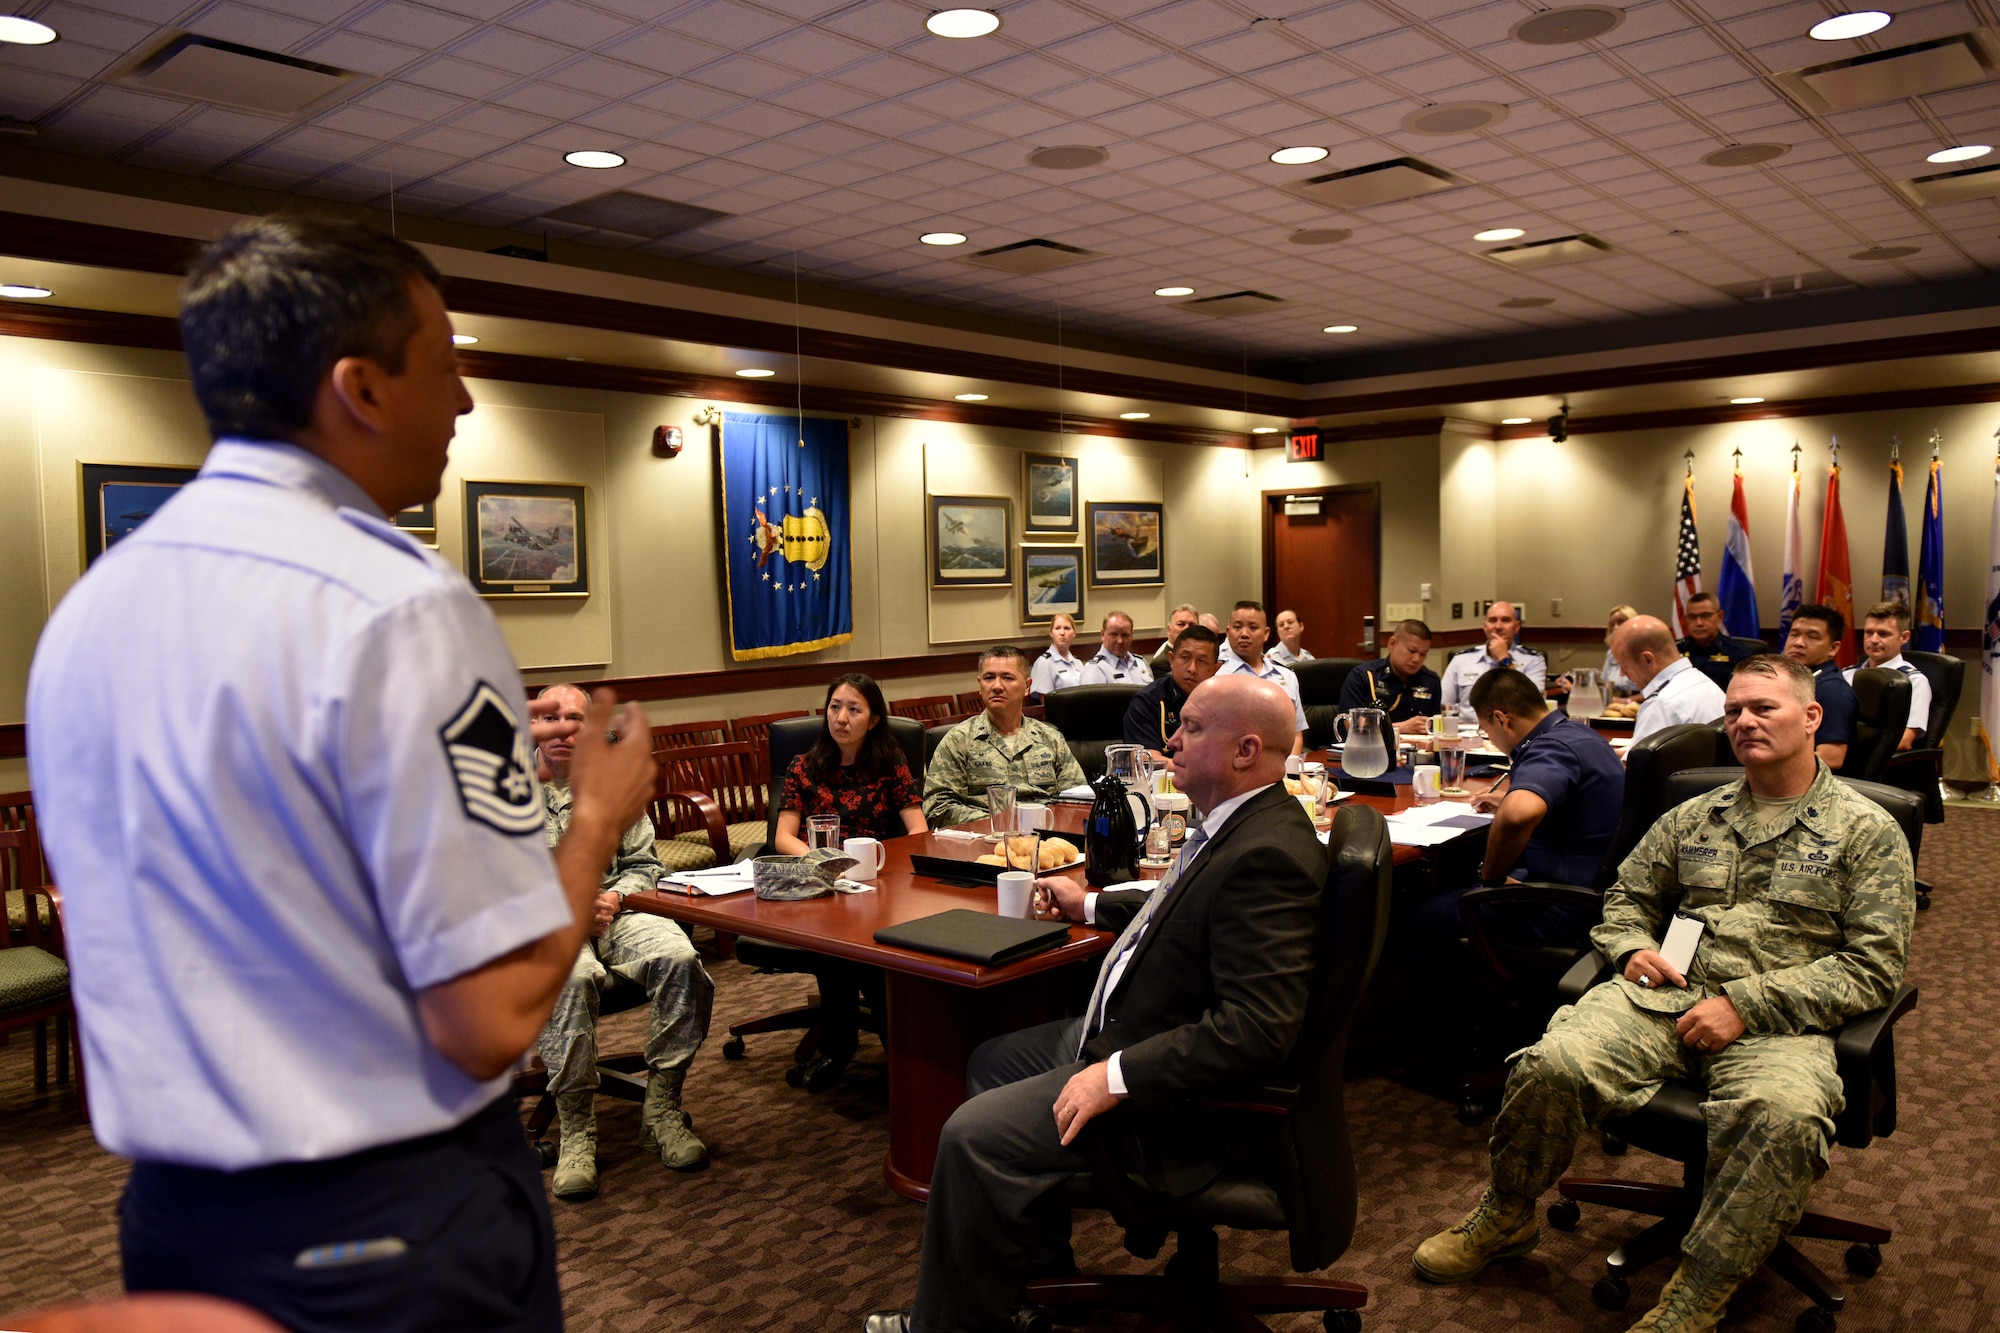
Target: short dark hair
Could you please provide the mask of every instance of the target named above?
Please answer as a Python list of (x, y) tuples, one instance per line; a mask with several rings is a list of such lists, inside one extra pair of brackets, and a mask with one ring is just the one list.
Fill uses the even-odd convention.
[(989, 661), (997, 658), (1012, 659), (1025, 674), (1030, 668), (1030, 662), (1027, 654), (1018, 646), (1011, 644), (997, 644), (982, 651), (979, 656), (977, 668), (981, 673)]
[(1883, 600), (1869, 607), (1864, 615), (1864, 621), (1880, 619), (1895, 619), (1899, 631), (1909, 628), (1911, 612), (1907, 603), (1893, 600)]
[(1394, 627), (1393, 634), (1406, 635), (1429, 643), (1433, 638), (1433, 632), (1426, 622), (1416, 619), (1406, 619), (1401, 621)]
[(241, 222), (201, 251), (181, 288), (179, 327), (195, 395), (214, 436), (289, 441), (310, 424), (321, 381), (339, 360), (353, 355), (378, 362), (393, 376), (403, 373), (405, 348), (420, 318), (409, 289), (412, 278), (443, 289), (436, 266), (412, 246), (359, 225), (295, 216)]
[(895, 739), (888, 726), (889, 711), (878, 683), (863, 673), (844, 673), (829, 682), (823, 702), (822, 732), (804, 758), (804, 768), (813, 780), (823, 784), (833, 781), (841, 764), (840, 751), (824, 718), (825, 707), (829, 706), (836, 690), (843, 686), (850, 687), (862, 696), (873, 718), (856, 758), (854, 776), (866, 780), (878, 780), (892, 775), (898, 765), (907, 762), (900, 744)]
[(1265, 613), (1265, 609), (1261, 601), (1251, 600), (1239, 600), (1234, 605), (1233, 610), (1254, 610), (1261, 614)]
[(1173, 641), (1176, 655), (1181, 646), (1188, 643), (1204, 643), (1210, 646), (1215, 657), (1219, 658), (1221, 638), (1203, 625), (1196, 624), (1184, 628), (1181, 634)]
[(1834, 608), (1819, 603), (1802, 604), (1793, 614), (1793, 620), (1806, 619), (1814, 619), (1826, 624), (1830, 638), (1836, 642), (1842, 639), (1846, 630), (1846, 623), (1843, 614)]
[(1704, 591), (1693, 594), (1684, 600), (1683, 607), (1691, 607), (1697, 603), (1704, 602), (1714, 603), (1719, 607), (1719, 599), (1714, 593)]
[(1525, 674), (1512, 668), (1496, 668), (1485, 672), (1473, 685), (1468, 697), (1476, 716), (1483, 719), (1494, 711), (1505, 711), (1511, 718), (1536, 716), (1548, 710), (1540, 688)]

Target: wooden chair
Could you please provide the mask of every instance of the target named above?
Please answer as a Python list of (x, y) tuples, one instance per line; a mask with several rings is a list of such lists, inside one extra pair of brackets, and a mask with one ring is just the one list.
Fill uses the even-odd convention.
[(675, 832), (674, 840), (697, 844), (706, 843), (715, 850), (721, 863), (728, 863), (756, 853), (765, 842), (768, 804), (766, 790), (761, 774), (760, 747), (738, 741), (681, 748), (655, 753), (661, 768), (663, 789), (687, 804), (695, 804), (693, 797), (706, 797), (718, 811), (724, 827), (722, 845), (717, 847), (713, 827), (705, 815), (702, 826)]
[(768, 789), (772, 776), (768, 768), (768, 745), (771, 726), (775, 722), (810, 716), (805, 710), (790, 710), (731, 719), (729, 740), (752, 744), (758, 748), (762, 780)]
[(652, 750), (657, 754), (666, 751), (691, 747), (724, 743), (730, 740), (730, 724), (725, 720), (712, 720), (666, 724), (650, 728)]
[(4, 890), (7, 911), (4, 926), (0, 926), (0, 1039), (18, 1030), (32, 1029), (34, 1044), (34, 1086), (37, 1093), (48, 1091), (48, 1039), (50, 1022), (55, 1023), (57, 1082), (69, 1083), (71, 1053), (76, 1055), (79, 1092), (82, 1086), (81, 1048), (62, 943), (60, 894), (52, 884), (41, 883), (39, 845), (30, 827), (0, 828), (0, 890)]
[(891, 701), (888, 708), (892, 715), (906, 717), (929, 724), (940, 721), (960, 710), (953, 695), (938, 695)]
[(968, 715), (984, 710), (984, 700), (980, 692), (975, 690), (957, 694), (954, 698), (954, 711), (959, 714)]

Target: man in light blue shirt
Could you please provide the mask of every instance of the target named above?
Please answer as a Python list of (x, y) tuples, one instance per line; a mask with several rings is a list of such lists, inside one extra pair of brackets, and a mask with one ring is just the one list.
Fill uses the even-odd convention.
[(1227, 644), (1232, 651), (1220, 660), (1216, 676), (1248, 675), (1275, 683), (1283, 689), (1293, 705), (1296, 729), (1292, 754), (1303, 754), (1307, 724), (1296, 676), (1291, 670), (1269, 659), (1264, 651), (1270, 632), (1262, 603), (1246, 600), (1235, 603), (1227, 631)]
[(1442, 674), (1443, 709), (1448, 714), (1454, 713), (1469, 701), (1472, 686), (1480, 676), (1497, 667), (1510, 666), (1522, 672), (1541, 690), (1547, 689), (1547, 661), (1541, 654), (1517, 644), (1523, 623), (1513, 604), (1497, 599), (1489, 605), (1484, 621), (1485, 644), (1482, 648), (1457, 654), (1448, 661)]
[(1083, 666), (1082, 684), (1126, 684), (1143, 686), (1151, 683), (1153, 676), (1148, 664), (1130, 651), (1134, 628), (1130, 615), (1115, 610), (1105, 616), (1101, 625), (1101, 645), (1099, 651)]
[(553, 1329), (561, 1325), (551, 1228), (539, 1172), (506, 1095), (507, 1073), (538, 1033), (585, 937), (603, 871), (654, 782), (643, 715), (600, 698), (578, 731), (569, 835), (550, 856), (520, 677), (495, 623), (461, 575), (385, 518), (436, 495), (457, 416), (470, 411), (435, 270), (415, 249), (356, 227), (296, 219), (246, 222), (203, 251), (183, 288), (181, 326), (195, 392), (217, 440), (198, 478), (92, 568), (56, 610), (39, 644), (28, 691), (32, 778), (47, 853), (66, 894), (69, 960), (90, 1072), (92, 1126), (107, 1150), (135, 1159), (120, 1215), (127, 1289), (206, 1291), (300, 1329)]
[(1726, 697), (1722, 689), (1680, 652), (1669, 627), (1656, 617), (1641, 615), (1629, 619), (1611, 635), (1610, 650), (1626, 678), (1642, 690), (1642, 699), (1631, 739), (1636, 742), (1671, 725), (1715, 723), (1723, 718)]

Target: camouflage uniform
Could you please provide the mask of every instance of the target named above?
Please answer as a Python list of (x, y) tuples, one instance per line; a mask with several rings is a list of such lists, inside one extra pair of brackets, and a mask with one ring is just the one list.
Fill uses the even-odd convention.
[(1047, 723), (1025, 716), (1013, 736), (1003, 736), (992, 724), (989, 714), (982, 713), (949, 730), (927, 767), (923, 812), (932, 829), (987, 817), (986, 786), (1003, 783), (1013, 785), (1021, 802), (1045, 802), (1063, 790), (1087, 782), (1061, 733)]
[[(651, 1017), (644, 1053), (650, 1071), (680, 1078), (708, 1033), (714, 988), (685, 932), (671, 920), (647, 914), (620, 912), (602, 934), (586, 941), (536, 1046), (548, 1070), (548, 1086), (552, 1095), (598, 1087), (596, 1028), (601, 992), (613, 984), (613, 974), (645, 987), (651, 1002)], [(654, 828), (644, 813), (625, 833), (601, 889), (625, 895), (654, 888), (664, 869), (654, 853)], [(571, 790), (565, 781), (542, 785), (547, 841), (553, 848), (567, 830), (571, 814)]]
[[(1825, 1171), (1834, 1118), (1843, 1106), (1831, 1032), (1847, 1020), (1888, 1003), (1904, 972), (1914, 909), (1914, 877), (1906, 842), (1886, 812), (1840, 783), (1822, 762), (1815, 783), (1775, 828), (1763, 825), (1742, 781), (1682, 805), (1660, 819), (1625, 862), (1591, 939), (1605, 957), (1618, 961), (1638, 949), (1656, 949), (1676, 908), (1703, 920), (1706, 930), (1688, 973), (1689, 988), (1643, 988), (1619, 975), (1555, 1014), (1541, 1042), (1524, 1053), (1509, 1080), (1491, 1144), (1494, 1189), (1505, 1195), (1534, 1198), (1562, 1176), (1581, 1131), (1643, 1106), (1666, 1079), (1685, 1078), (1705, 1085), (1708, 1158), (1703, 1204), (1681, 1248), (1699, 1270), (1717, 1279), (1737, 1280), (1755, 1271), (1803, 1213), (1814, 1181)], [(1744, 1035), (1713, 1055), (1682, 1044), (1674, 1023), (1694, 1003), (1726, 994), (1747, 1026)]]

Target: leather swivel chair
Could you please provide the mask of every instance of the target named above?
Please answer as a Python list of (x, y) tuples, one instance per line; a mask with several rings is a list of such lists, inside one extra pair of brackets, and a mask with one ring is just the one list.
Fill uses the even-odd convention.
[(1307, 718), (1307, 744), (1309, 748), (1323, 748), (1334, 740), (1333, 720), (1339, 713), (1338, 705), (1348, 676), (1356, 669), (1366, 665), (1366, 660), (1357, 658), (1324, 658), (1300, 662), (1291, 667), (1298, 681), (1301, 702)]
[[(1647, 1104), (1631, 1115), (1606, 1120), (1602, 1130), (1617, 1140), (1681, 1162), (1684, 1176), (1679, 1184), (1573, 1177), (1558, 1182), (1561, 1198), (1546, 1211), (1551, 1225), (1566, 1232), (1580, 1223), (1582, 1202), (1621, 1208), (1661, 1219), (1613, 1251), (1592, 1296), (1605, 1309), (1621, 1309), (1630, 1297), (1629, 1275), (1656, 1260), (1676, 1253), (1699, 1208), (1706, 1175), (1706, 1128), (1701, 1108), (1706, 1092), (1692, 1081), (1668, 1081)], [(1849, 1148), (1862, 1148), (1897, 1128), (1894, 1023), (1917, 1005), (1917, 989), (1901, 984), (1885, 1007), (1852, 1019), (1834, 1034), (1837, 1072), (1843, 1086), (1845, 1108), (1835, 1119), (1835, 1142)], [(1845, 1263), (1849, 1271), (1864, 1277), (1879, 1269), (1882, 1245), (1892, 1240), (1889, 1228), (1808, 1211), (1766, 1263), (1815, 1303), (1796, 1322), (1801, 1333), (1832, 1333), (1846, 1298), (1838, 1284), (1791, 1243), (1800, 1239), (1848, 1241)], [(1913, 862), (1921, 839), (1923, 811), (1919, 796), (1882, 784), (1842, 778), (1853, 789), (1879, 804), (1894, 818), (1910, 844)], [(1676, 773), (1664, 783), (1664, 797), (1676, 805), (1741, 777), (1742, 769), (1709, 767)], [(1563, 1002), (1572, 1003), (1611, 974), (1612, 962), (1592, 949), (1561, 982)]]
[[(1905, 659), (1923, 673), (1931, 687), (1931, 701), (1920, 745), (1891, 755), (1881, 780), (1924, 797), (1926, 824), (1941, 824), (1944, 819), (1943, 788), (1944, 736), (1960, 700), (1966, 672), (1965, 660), (1951, 655), (1906, 650)], [(1930, 908), (1931, 885), (1919, 877), (1917, 884), (1917, 905), (1920, 911)]]
[[(859, 989), (866, 997), (857, 1012), (860, 1029), (884, 1036), (886, 1012), (881, 1002), (880, 971), (791, 946), (750, 938), (737, 939), (736, 958), (762, 973), (810, 973), (816, 977), (822, 998), (835, 987)], [(817, 997), (814, 1003), (732, 1024), (722, 1048), (725, 1059), (740, 1060), (746, 1056), (746, 1036), (781, 1031), (803, 1032), (786, 1075), (787, 1083), (817, 1092), (837, 1084), (845, 1069), (817, 1057), (823, 1039), (821, 1002)], [(823, 716), (806, 716), (775, 721), (769, 729), (767, 771), (772, 775), (764, 854), (774, 854), (777, 822), (784, 804), (784, 783), (794, 759), (812, 749), (826, 725)], [(920, 721), (891, 715), (885, 723), (900, 747), (920, 791), (925, 766), (924, 727)]]
[(1142, 1259), (1155, 1258), (1170, 1232), (1178, 1236), (1176, 1252), (1162, 1276), (1084, 1276), (1030, 1280), (1029, 1301), (1043, 1308), (1141, 1310), (1150, 1329), (1261, 1329), (1258, 1313), (1321, 1311), (1328, 1330), (1358, 1330), (1367, 1288), (1330, 1279), (1281, 1277), (1241, 1280), (1220, 1278), (1216, 1227), (1288, 1232), (1291, 1269), (1301, 1274), (1322, 1271), (1348, 1248), (1357, 1214), (1355, 1167), (1343, 1108), (1343, 1065), (1349, 1029), (1382, 947), (1388, 923), (1393, 851), (1382, 815), (1366, 807), (1346, 804), (1334, 817), (1306, 1021), (1278, 1084), (1238, 1089), (1200, 1103), (1241, 1118), (1241, 1141), (1259, 1144), (1255, 1166), (1232, 1167), (1201, 1191), (1178, 1199), (1157, 1194), (1115, 1166), (1106, 1136), (1116, 1133), (1123, 1112), (1114, 1111), (1086, 1129), (1094, 1173), (1064, 1197), (1069, 1206), (1107, 1208), (1125, 1232), (1125, 1248)]
[(1901, 672), (1879, 668), (1862, 668), (1856, 672), (1852, 683), (1857, 699), (1855, 734), (1839, 772), (1840, 776), (1881, 783), (1907, 727), (1912, 692), (1907, 678)]
[(1105, 750), (1111, 745), (1123, 743), (1123, 720), (1132, 700), (1145, 687), (1125, 684), (1079, 685), (1045, 696), (1045, 720), (1062, 734), (1087, 778), (1094, 779), (1105, 770)]

